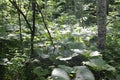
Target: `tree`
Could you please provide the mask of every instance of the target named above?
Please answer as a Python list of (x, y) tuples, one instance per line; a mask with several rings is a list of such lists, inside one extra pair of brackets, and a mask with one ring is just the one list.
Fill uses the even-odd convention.
[[(55, 74), (61, 72), (61, 69), (67, 76), (71, 78), (65, 78), (65, 76), (63, 73), (63, 78), (67, 79), (72, 80), (81, 80), (86, 79), (92, 77), (92, 80), (96, 79), (97, 80), (107, 79), (114, 80), (120, 80), (115, 78), (116, 76), (115, 71), (116, 71), (112, 65), (119, 71), (119, 54), (120, 50), (119, 48), (120, 44), (119, 33), (120, 26), (119, 13), (117, 10), (119, 9), (119, 2), (111, 3), (111, 2), (115, 0), (106, 0), (106, 3), (104, 0), (45, 0), (1, 0), (0, 7), (0, 37), (0, 80), (49, 80), (53, 79), (58, 80), (56, 77), (62, 77), (62, 74)], [(96, 32), (97, 32), (96, 21), (98, 25), (98, 48), (101, 50), (105, 50), (105, 46), (107, 46), (107, 50), (103, 56), (97, 51), (95, 42), (97, 41)], [(108, 34), (106, 38), (106, 25), (108, 26)], [(94, 76), (87, 74), (92, 70)], [(107, 25), (106, 22), (106, 18), (107, 14), (109, 19)], [(96, 15), (96, 1), (97, 1), (97, 18)], [(108, 9), (110, 3), (110, 9), (109, 10), (110, 14), (108, 16)], [(51, 75), (52, 68), (54, 73)], [(85, 75), (81, 73), (86, 72)], [(112, 53), (118, 53), (116, 54), (110, 54)], [(85, 70), (87, 66), (88, 70)], [(108, 62), (111, 66), (107, 64)], [(103, 59), (104, 56), (105, 62)]]
[(108, 16), (109, 14), (109, 6), (110, 0), (106, 0), (106, 12)]
[(105, 50), (106, 46), (106, 15), (107, 17), (106, 13), (106, 9), (107, 11), (106, 6), (106, 0), (97, 0), (97, 18), (98, 32), (98, 49), (103, 50)]

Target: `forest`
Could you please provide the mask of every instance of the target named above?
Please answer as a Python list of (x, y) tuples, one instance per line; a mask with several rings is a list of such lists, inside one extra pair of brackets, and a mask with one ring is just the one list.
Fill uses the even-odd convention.
[(120, 0), (0, 0), (0, 80), (120, 80)]

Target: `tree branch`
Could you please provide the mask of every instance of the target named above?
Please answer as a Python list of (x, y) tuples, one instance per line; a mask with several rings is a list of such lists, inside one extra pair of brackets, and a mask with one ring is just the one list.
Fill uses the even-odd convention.
[(27, 19), (27, 18), (20, 8), (18, 6), (15, 1), (13, 1), (9, 0), (9, 1), (14, 7), (15, 8), (16, 8), (18, 12), (19, 10), (19, 12), (23, 17), (25, 19), (26, 23), (27, 24), (29, 29), (30, 29), (31, 32), (32, 30), (31, 25), (30, 24)]
[(39, 12), (41, 15), (44, 26), (48, 33), (51, 43), (53, 45), (54, 51), (55, 49), (55, 48), (52, 38), (51, 34), (49, 30), (46, 22), (45, 23), (45, 19), (43, 13), (42, 14), (41, 9), (39, 5), (37, 3), (37, 7), (39, 11)]
[[(19, 11), (18, 12), (18, 20), (19, 28), (20, 32), (19, 30), (20, 34), (19, 32), (20, 38), (20, 44), (21, 46), (20, 47), (22, 51), (22, 55), (24, 53), (24, 49), (23, 42), (22, 30), (21, 21), (21, 15)], [(18, 3), (18, 7), (21, 8), (21, 6), (19, 2)]]
[(34, 42), (35, 30), (35, 13), (36, 5), (35, 1), (32, 1), (32, 20), (33, 22), (32, 27), (33, 31), (31, 33), (31, 57), (33, 57), (34, 51)]

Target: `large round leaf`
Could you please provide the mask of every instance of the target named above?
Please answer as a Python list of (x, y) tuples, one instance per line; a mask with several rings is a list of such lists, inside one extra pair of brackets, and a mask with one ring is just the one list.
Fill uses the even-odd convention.
[(74, 67), (76, 71), (76, 75), (75, 80), (95, 80), (93, 73), (85, 66), (76, 66)]
[(56, 68), (52, 71), (52, 75), (54, 79), (55, 80), (70, 80), (69, 76), (68, 76), (67, 72), (62, 69), (58, 68)]

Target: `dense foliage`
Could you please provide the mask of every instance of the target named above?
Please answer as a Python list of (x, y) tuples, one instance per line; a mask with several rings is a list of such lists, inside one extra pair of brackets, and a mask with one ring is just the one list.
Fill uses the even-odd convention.
[(120, 26), (120, 0), (109, 0), (109, 5), (108, 10), (109, 12), (107, 16), (107, 20), (106, 27), (107, 25), (106, 44), (106, 50), (99, 50), (97, 47), (97, 33), (98, 35), (97, 27), (96, 4), (96, 0), (0, 0), (0, 57), (0, 80), (119, 80), (120, 78), (120, 53), (119, 55), (120, 49), (120, 30), (119, 32)]

